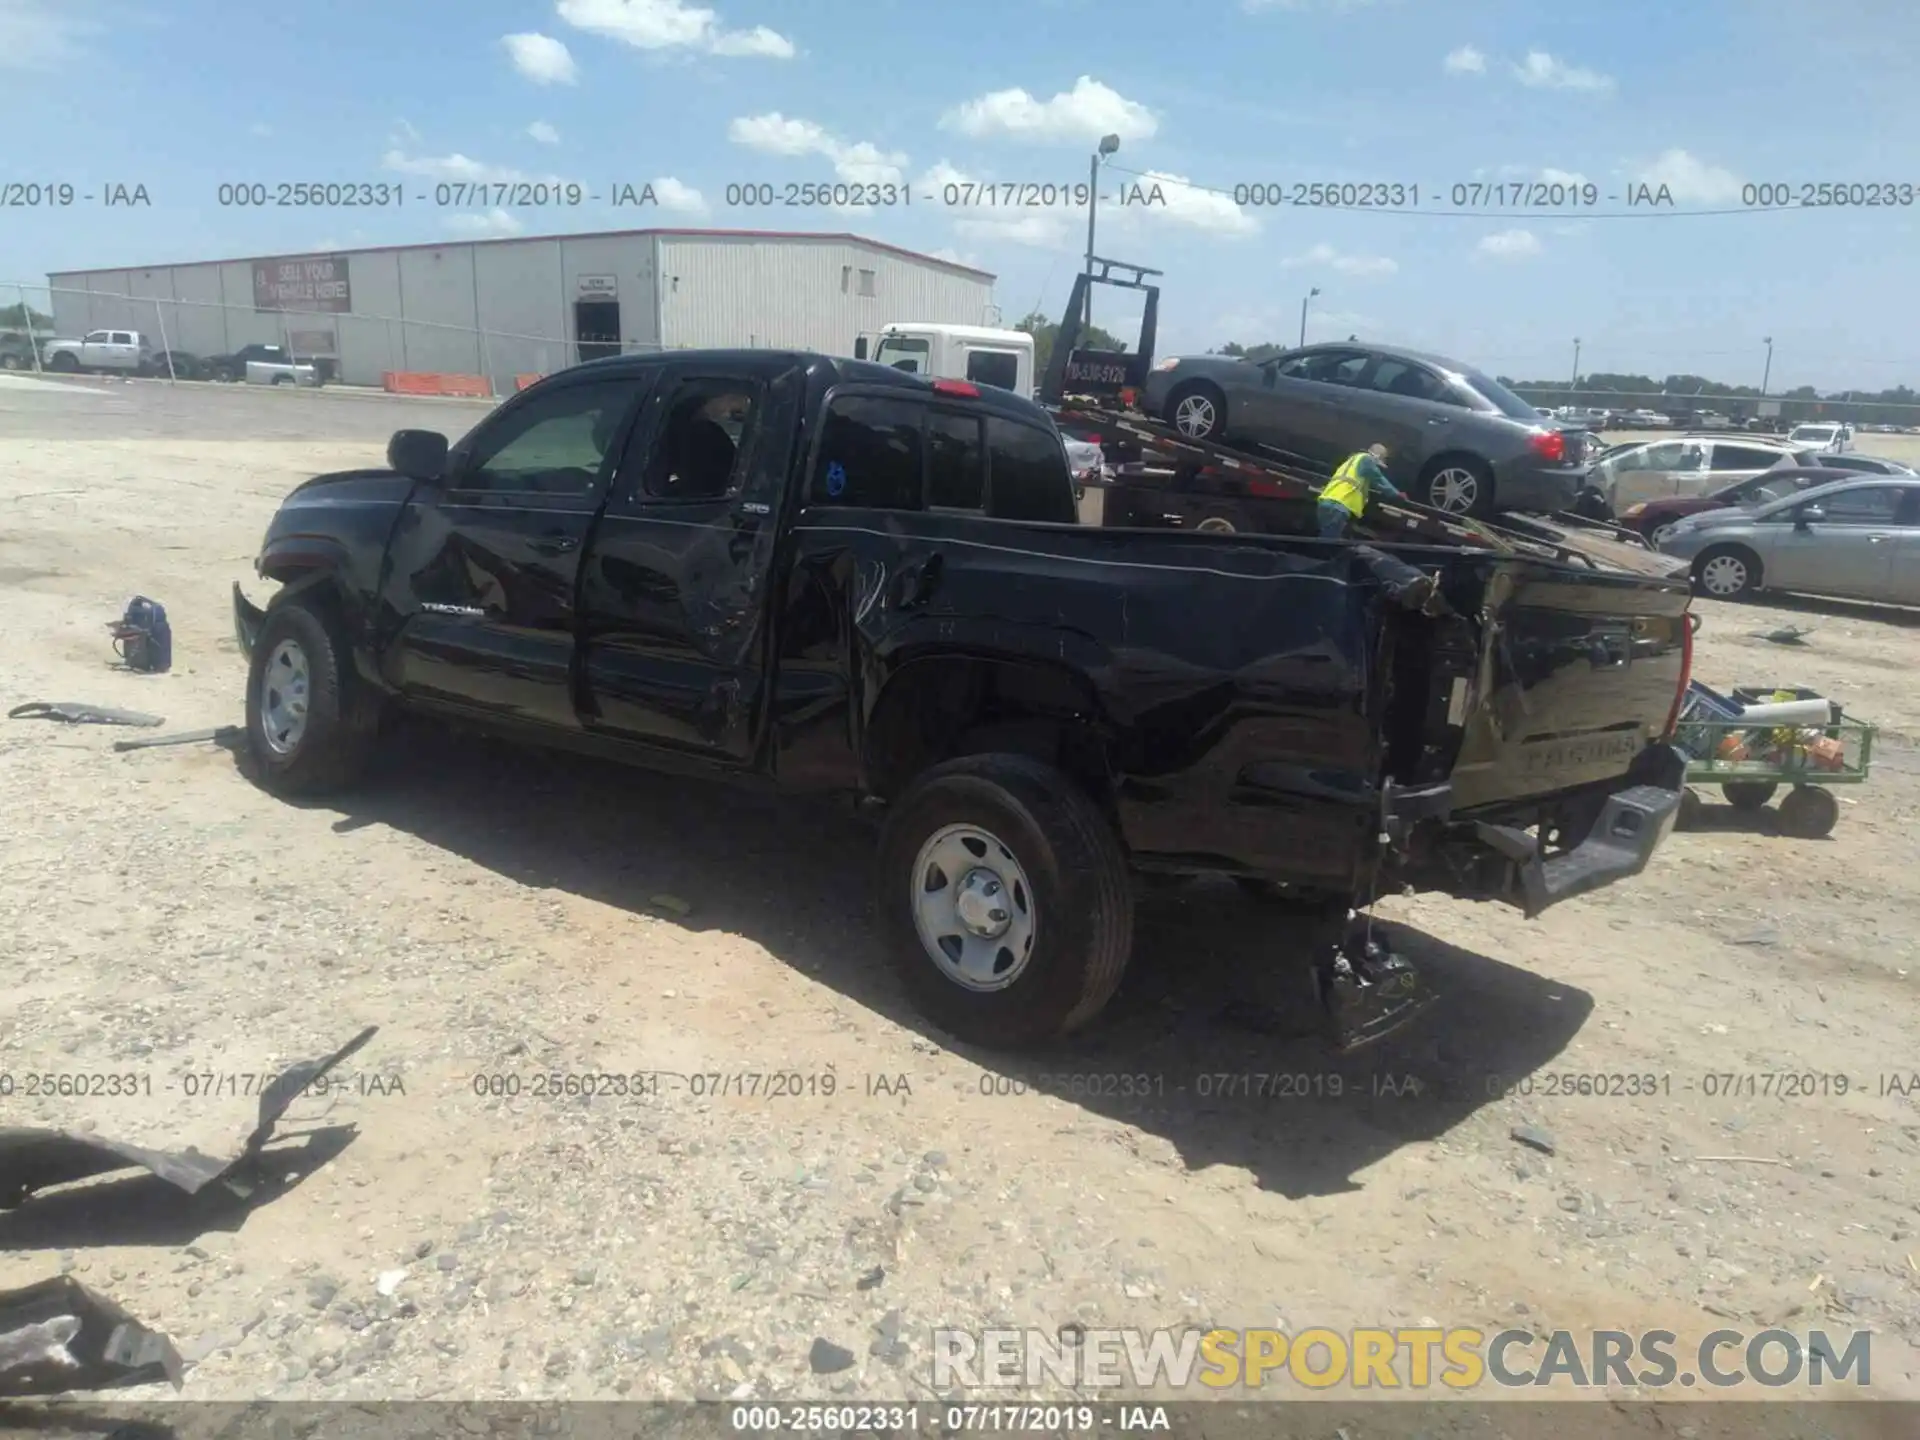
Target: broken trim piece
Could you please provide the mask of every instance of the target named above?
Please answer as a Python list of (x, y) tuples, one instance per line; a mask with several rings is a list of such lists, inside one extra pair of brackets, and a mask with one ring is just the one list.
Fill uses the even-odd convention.
[(259, 1100), (258, 1121), (237, 1155), (224, 1159), (203, 1155), (194, 1149), (178, 1152), (154, 1150), (82, 1133), (40, 1128), (0, 1128), (0, 1210), (11, 1210), (40, 1189), (135, 1167), (145, 1169), (190, 1195), (225, 1177), (256, 1156), (271, 1138), (275, 1125), (291, 1105), (315, 1081), (366, 1045), (379, 1029), (370, 1025), (332, 1055), (291, 1065), (271, 1082)]
[(126, 1387), (167, 1381), (177, 1390), (183, 1385), (184, 1363), (170, 1338), (139, 1323), (113, 1302), (86, 1289), (70, 1277), (63, 1275), (19, 1289), (0, 1291), (0, 1398), (58, 1395), (67, 1392)]
[(79, 702), (45, 702), (35, 701), (16, 706), (8, 712), (9, 718), (43, 718), (78, 724), (84, 723), (109, 724), (151, 728), (164, 724), (164, 718), (136, 711), (116, 709)]

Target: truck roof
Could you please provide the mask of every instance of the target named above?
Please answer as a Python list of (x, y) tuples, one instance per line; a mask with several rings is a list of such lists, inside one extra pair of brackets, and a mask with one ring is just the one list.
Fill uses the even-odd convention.
[(998, 343), (1016, 342), (1031, 345), (1032, 337), (1026, 332), (1013, 329), (930, 322), (892, 322), (882, 327), (881, 336), (905, 331), (920, 332), (931, 332), (963, 340), (976, 340)]
[[(918, 375), (875, 363), (805, 351), (754, 349), (688, 349), (613, 356), (581, 363), (555, 375), (639, 371), (663, 361), (748, 368), (769, 376), (798, 367), (830, 383), (858, 383), (931, 393), (937, 384), (955, 385), (968, 383)], [(968, 401), (990, 413), (1054, 428), (1054, 419), (1048, 411), (1030, 399), (993, 386), (979, 385)]]

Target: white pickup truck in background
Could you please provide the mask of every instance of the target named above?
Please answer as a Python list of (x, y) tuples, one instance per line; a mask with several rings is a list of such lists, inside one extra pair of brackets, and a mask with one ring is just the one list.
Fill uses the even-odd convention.
[(104, 329), (89, 332), (80, 339), (55, 338), (44, 343), (41, 352), (43, 368), (68, 375), (85, 371), (111, 371), (129, 374), (141, 374), (151, 368), (154, 353), (145, 335), (137, 331)]

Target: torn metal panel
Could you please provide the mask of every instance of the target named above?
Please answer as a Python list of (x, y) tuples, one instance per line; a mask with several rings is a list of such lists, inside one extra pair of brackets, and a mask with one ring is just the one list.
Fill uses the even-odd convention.
[(8, 712), (9, 718), (45, 718), (76, 724), (89, 723), (151, 728), (164, 724), (164, 718), (140, 712), (93, 705), (82, 702), (47, 702), (35, 701), (16, 706)]
[(139, 1323), (113, 1302), (90, 1291), (68, 1276), (60, 1276), (19, 1289), (0, 1291), (0, 1397), (47, 1396), (66, 1392), (115, 1388), (166, 1381), (180, 1389), (184, 1372), (183, 1359), (168, 1337)]
[(0, 1209), (12, 1209), (40, 1189), (131, 1168), (143, 1168), (191, 1195), (250, 1161), (267, 1144), (279, 1119), (305, 1089), (371, 1040), (379, 1028), (370, 1025), (337, 1051), (320, 1059), (298, 1062), (279, 1074), (260, 1097), (257, 1123), (238, 1153), (228, 1158), (208, 1157), (191, 1148), (178, 1152), (155, 1150), (82, 1133), (40, 1128), (0, 1128)]

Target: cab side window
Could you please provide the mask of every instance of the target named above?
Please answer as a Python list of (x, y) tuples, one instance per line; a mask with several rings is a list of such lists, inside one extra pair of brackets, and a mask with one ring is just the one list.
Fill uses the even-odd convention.
[(877, 396), (847, 396), (835, 399), (827, 410), (808, 491), (809, 504), (917, 511), (922, 508), (922, 429), (928, 408), (921, 402)]
[(644, 498), (655, 500), (713, 500), (725, 498), (737, 487), (744, 472), (759, 404), (759, 385), (736, 379), (691, 378), (680, 381), (668, 399), (658, 438), (652, 447), (640, 490)]
[(468, 491), (586, 496), (600, 484), (611, 445), (640, 388), (634, 379), (620, 379), (562, 386), (533, 397), (498, 417), (496, 422), (477, 435), (452, 488)]
[(1029, 424), (994, 416), (985, 420), (989, 463), (988, 515), (1001, 519), (1061, 523), (1078, 523), (1078, 508), (1074, 499), (1072, 475), (1063, 442), (1057, 433)]

